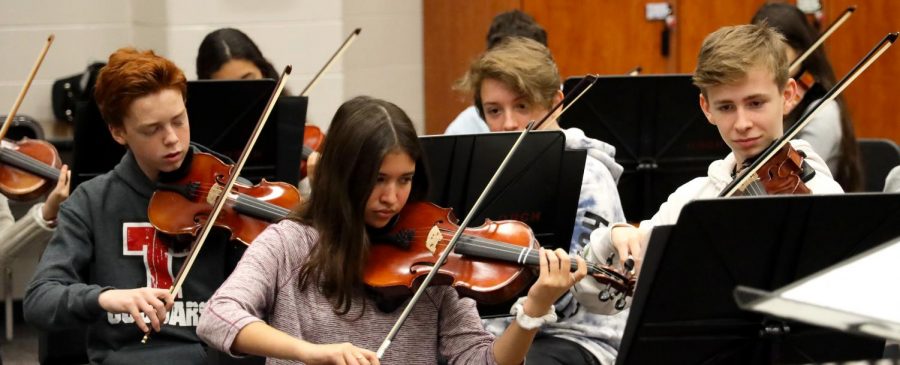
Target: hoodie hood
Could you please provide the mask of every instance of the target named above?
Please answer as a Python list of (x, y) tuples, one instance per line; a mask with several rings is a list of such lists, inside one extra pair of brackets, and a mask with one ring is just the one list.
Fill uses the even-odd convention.
[(126, 154), (122, 158), (119, 164), (114, 167), (115, 175), (123, 181), (126, 185), (140, 196), (148, 200), (151, 197), (155, 189), (155, 185), (143, 172), (137, 163), (134, 155), (131, 150), (127, 150)]
[(615, 147), (609, 144), (596, 139), (590, 138), (585, 135), (583, 131), (577, 128), (562, 129), (566, 137), (566, 148), (571, 149), (585, 149), (589, 158), (592, 158), (602, 163), (610, 172), (616, 184), (625, 169), (615, 161)]

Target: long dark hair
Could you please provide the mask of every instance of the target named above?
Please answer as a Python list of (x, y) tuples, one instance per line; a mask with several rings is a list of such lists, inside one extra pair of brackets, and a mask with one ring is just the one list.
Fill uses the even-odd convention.
[(265, 59), (257, 46), (245, 33), (233, 28), (221, 28), (206, 35), (201, 43), (196, 62), (198, 79), (210, 79), (212, 74), (219, 70), (224, 64), (233, 59), (242, 59), (252, 62), (261, 72), (264, 78), (279, 79), (279, 74), (270, 62)]
[(362, 274), (367, 261), (370, 243), (364, 220), (364, 212), (368, 198), (373, 190), (383, 159), (387, 154), (398, 150), (407, 153), (416, 163), (409, 201), (422, 200), (427, 192), (428, 178), (416, 132), (409, 118), (403, 110), (389, 102), (364, 96), (360, 96), (346, 102), (339, 107), (331, 123), (311, 187), (312, 193), (307, 202), (292, 213), (289, 218), (314, 227), (319, 232), (319, 242), (311, 251), (308, 261), (298, 273), (302, 289), (313, 282), (333, 304), (333, 310), (340, 315), (349, 312), (353, 296), (363, 292)]
[[(789, 46), (801, 53), (806, 51), (818, 38), (818, 32), (807, 22), (806, 17), (799, 9), (792, 5), (784, 3), (770, 3), (761, 7), (753, 17), (752, 23), (758, 24), (764, 21), (784, 35)], [(842, 96), (837, 96), (836, 101), (840, 109), (841, 128), (842, 136), (840, 143), (840, 154), (837, 171), (832, 171), (837, 182), (842, 186), (845, 191), (859, 191), (863, 186), (861, 167), (853, 123), (846, 104)], [(820, 46), (804, 61), (803, 67), (812, 74), (816, 82), (821, 84), (825, 90), (831, 89), (836, 83), (836, 78), (833, 70), (827, 58), (824, 46)]]

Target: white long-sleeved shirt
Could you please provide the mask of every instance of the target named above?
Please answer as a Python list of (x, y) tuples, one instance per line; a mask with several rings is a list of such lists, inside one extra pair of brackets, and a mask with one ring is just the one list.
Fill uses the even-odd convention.
[[(708, 167), (708, 176), (696, 178), (681, 186), (671, 194), (652, 218), (641, 222), (639, 228), (642, 234), (643, 246), (646, 247), (653, 227), (660, 225), (671, 225), (676, 223), (683, 207), (692, 200), (716, 198), (719, 194), (733, 179), (732, 174), (736, 164), (734, 154), (732, 153), (723, 159), (715, 161)], [(813, 149), (810, 144), (802, 140), (791, 140), (791, 145), (797, 150), (806, 153), (805, 162), (816, 171), (815, 176), (805, 184), (813, 194), (839, 194), (844, 192), (839, 184), (833, 180), (831, 173), (825, 162)], [(606, 258), (613, 257), (613, 262), (618, 264), (619, 260), (611, 239), (611, 231), (616, 227), (625, 226), (625, 223), (618, 223), (605, 227), (600, 227), (592, 232), (589, 247), (585, 252), (585, 257), (589, 262), (604, 263)], [(609, 306), (613, 305), (612, 301), (602, 302), (597, 297), (602, 285), (593, 280), (581, 280), (572, 290), (579, 302), (593, 312), (606, 313)], [(626, 306), (630, 306), (630, 296), (626, 302)]]

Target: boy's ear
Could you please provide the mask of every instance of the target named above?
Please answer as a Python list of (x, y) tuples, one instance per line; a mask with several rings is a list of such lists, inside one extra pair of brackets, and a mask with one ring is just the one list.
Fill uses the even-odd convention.
[(561, 90), (557, 90), (552, 99), (551, 107), (554, 106), (563, 100), (564, 96), (563, 92)]
[(789, 78), (784, 88), (783, 93), (783, 114), (786, 115), (790, 113), (800, 102), (802, 98), (802, 96), (799, 91), (797, 82), (793, 78)]
[(113, 139), (118, 143), (123, 146), (127, 146), (127, 141), (125, 138), (125, 133), (124, 126), (116, 126), (108, 125), (108, 129)]
[(711, 114), (709, 108), (709, 104), (707, 100), (704, 95), (701, 92), (699, 95), (699, 101), (701, 109), (706, 117), (709, 123), (715, 125), (711, 117)]

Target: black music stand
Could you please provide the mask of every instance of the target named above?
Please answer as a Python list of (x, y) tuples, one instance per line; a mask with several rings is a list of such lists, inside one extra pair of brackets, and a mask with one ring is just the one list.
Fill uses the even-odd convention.
[(868, 249), (900, 234), (900, 194), (849, 194), (824, 196), (795, 196), (764, 198), (734, 198), (696, 201), (685, 206), (676, 225), (657, 227), (653, 231), (620, 348), (617, 364), (651, 364), (675, 362), (683, 364), (733, 364), (807, 363), (880, 357), (884, 349), (883, 342), (740, 310), (734, 302), (732, 291), (739, 285), (769, 290), (776, 289)]
[[(275, 85), (275, 81), (270, 79), (257, 80), (205, 80), (189, 81), (187, 87), (187, 107), (191, 128), (191, 140), (236, 160), (239, 156)], [(283, 181), (296, 184), (299, 177), (300, 151), (303, 135), (307, 105), (307, 97), (283, 97), (278, 100), (267, 124), (263, 130), (241, 175), (256, 183), (263, 178), (272, 181)], [(120, 160), (126, 150), (112, 139), (93, 99), (79, 103), (76, 108), (73, 159), (73, 178), (72, 189), (82, 182), (111, 170)]]
[[(236, 161), (243, 150), (276, 84), (275, 79), (257, 80), (197, 80), (188, 83), (187, 107), (191, 124), (192, 140)], [(256, 183), (263, 177), (270, 181), (282, 181), (296, 185), (299, 180), (299, 169), (308, 98), (296, 96), (281, 96), (277, 102), (250, 155), (241, 175)]]
[[(531, 227), (542, 246), (568, 250), (571, 241), (586, 157), (586, 150), (565, 150), (565, 135), (558, 131), (553, 132), (531, 132), (524, 141), (483, 205), (483, 210), (471, 220), (471, 225), (480, 225), (486, 219), (498, 220), (511, 219), (523, 221)], [(420, 138), (428, 165), (431, 185), (428, 200), (441, 206), (453, 208), (455, 214), (460, 220), (466, 215), (518, 137), (518, 132), (481, 134), (424, 136)]]
[[(562, 116), (559, 124), (565, 128), (575, 127), (582, 129), (586, 135), (613, 145), (616, 149), (616, 161), (626, 169), (617, 184), (625, 215), (628, 219), (636, 221), (650, 218), (676, 188), (695, 177), (706, 176), (709, 163), (727, 156), (730, 151), (719, 135), (715, 127), (708, 122), (699, 106), (699, 91), (691, 82), (690, 75), (642, 75), (638, 76), (601, 76), (594, 86)], [(564, 84), (564, 89), (568, 91), (582, 79), (570, 77)]]

